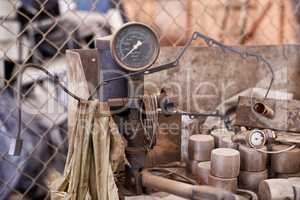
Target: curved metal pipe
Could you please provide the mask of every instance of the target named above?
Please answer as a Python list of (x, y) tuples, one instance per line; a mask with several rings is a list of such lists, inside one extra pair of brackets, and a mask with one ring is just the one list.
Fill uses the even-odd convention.
[(38, 65), (30, 63), (31, 64), (25, 64), (20, 70), (17, 79), (17, 89), (18, 93), (17, 97), (18, 107), (18, 115), (17, 117), (18, 121), (18, 125), (16, 139), (14, 139), (10, 145), (9, 154), (9, 155), (18, 156), (22, 153), (21, 152), (23, 142), (21, 138), (22, 124), (22, 104), (21, 91), (22, 83), (23, 73), (27, 68), (31, 67), (39, 70), (43, 72), (51, 78), (50, 80), (62, 88), (64, 92), (71, 96), (75, 99), (80, 102), (81, 98), (77, 96), (73, 93), (68, 90), (64, 85), (60, 83), (58, 77), (52, 75), (49, 71), (42, 67)]

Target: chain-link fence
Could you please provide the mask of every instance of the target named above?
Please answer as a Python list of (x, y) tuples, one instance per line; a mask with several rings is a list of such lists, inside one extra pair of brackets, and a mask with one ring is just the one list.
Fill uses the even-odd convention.
[(297, 43), (299, 36), (299, 5), (297, 0), (156, 0), (49, 0), (0, 0), (0, 139), (0, 199), (40, 199), (49, 198), (49, 188), (54, 179), (63, 171), (67, 148), (67, 125), (66, 95), (50, 81), (48, 77), (35, 70), (28, 68), (24, 73), (21, 90), (24, 112), (21, 125), (22, 129), (21, 136), (24, 140), (23, 150), (21, 156), (15, 157), (8, 155), (11, 139), (15, 137), (18, 129), (16, 95), (18, 91), (16, 85), (16, 77), (20, 69), (27, 63), (33, 63), (45, 67), (62, 81), (65, 80), (66, 70), (65, 50), (76, 48), (94, 48), (94, 38), (109, 35), (126, 21), (140, 21), (150, 25), (158, 32), (162, 46), (176, 46), (184, 44), (194, 31), (199, 31), (225, 43), (235, 45)]

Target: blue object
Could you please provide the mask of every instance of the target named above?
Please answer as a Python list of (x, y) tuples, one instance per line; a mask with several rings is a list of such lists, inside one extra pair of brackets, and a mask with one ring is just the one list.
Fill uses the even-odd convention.
[(111, 4), (110, 0), (75, 0), (77, 7), (78, 10), (83, 10), (90, 11), (94, 10), (97, 11), (104, 13), (105, 13), (111, 8)]
[[(11, 140), (11, 139), (15, 137), (17, 126), (17, 109), (16, 111), (17, 104), (16, 100), (8, 88), (0, 93), (0, 200), (7, 200), (12, 192), (12, 189), (16, 190), (21, 193), (27, 191), (26, 199), (44, 199), (46, 196), (48, 191), (45, 190), (46, 186), (43, 181), (43, 177), (46, 173), (45, 167), (48, 167), (51, 160), (52, 167), (56, 168), (56, 163), (60, 160), (62, 155), (66, 155), (67, 150), (63, 148), (68, 146), (66, 141), (59, 147), (52, 138), (56, 138), (61, 141), (65, 141), (63, 137), (67, 136), (66, 132), (59, 127), (49, 127), (43, 123), (40, 119), (30, 114), (24, 113), (22, 119), (23, 124), (22, 137), (24, 143), (21, 156), (10, 156), (7, 154)], [(64, 166), (64, 160), (60, 162)], [(38, 186), (37, 183), (44, 186), (42, 187)], [(58, 156), (56, 150), (60, 152)], [(46, 166), (43, 164), (49, 162)], [(61, 170), (63, 170), (63, 166), (61, 166)], [(29, 175), (32, 179), (28, 178)]]

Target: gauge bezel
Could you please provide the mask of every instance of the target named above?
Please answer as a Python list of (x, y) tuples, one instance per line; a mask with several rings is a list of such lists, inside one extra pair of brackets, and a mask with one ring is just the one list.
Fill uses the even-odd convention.
[[(120, 29), (113, 34), (112, 39), (110, 45), (111, 53), (113, 58), (119, 66), (128, 71), (141, 71), (146, 69), (150, 67), (154, 64), (158, 57), (160, 52), (160, 46), (158, 37), (155, 31), (150, 27), (143, 23), (137, 22), (131, 22), (124, 24)], [(150, 62), (147, 65), (140, 67), (137, 68), (129, 66), (122, 61), (117, 55), (116, 51), (116, 41), (118, 37), (118, 34), (125, 29), (131, 26), (137, 26), (137, 25), (147, 29), (153, 34), (155, 41), (155, 50)]]
[[(250, 131), (249, 132), (247, 135), (247, 142), (250, 147), (258, 149), (263, 147), (266, 143), (267, 139), (267, 137), (264, 131), (258, 129), (254, 129)], [(258, 132), (263, 135), (263, 141), (261, 145), (254, 145), (251, 141), (251, 137), (252, 137), (254, 133), (255, 133)]]

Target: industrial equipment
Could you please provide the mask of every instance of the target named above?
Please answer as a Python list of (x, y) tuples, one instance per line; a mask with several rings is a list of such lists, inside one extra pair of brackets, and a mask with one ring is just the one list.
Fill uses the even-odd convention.
[[(80, 62), (82, 70), (88, 82), (93, 83), (93, 88), (89, 90), (89, 95), (87, 100), (96, 99), (102, 102), (108, 102), (113, 117), (118, 126), (119, 132), (123, 135), (127, 142), (126, 151), (126, 157), (128, 160), (125, 171), (126, 177), (126, 188), (130, 190), (135, 194), (141, 194), (143, 191), (143, 186), (150, 186), (158, 189), (162, 189), (157, 181), (152, 182), (144, 177), (149, 177), (148, 173), (141, 173), (145, 168), (145, 161), (148, 151), (155, 146), (158, 123), (158, 112), (167, 116), (174, 115), (187, 115), (193, 117), (203, 116), (207, 117), (209, 116), (218, 117), (226, 121), (226, 115), (217, 111), (213, 113), (193, 113), (177, 111), (174, 106), (175, 105), (174, 98), (169, 96), (162, 90), (161, 94), (150, 95), (144, 93), (144, 76), (173, 68), (178, 66), (187, 49), (191, 46), (193, 41), (199, 38), (203, 39), (209, 47), (218, 47), (224, 51), (237, 54), (243, 59), (254, 59), (258, 62), (262, 62), (270, 71), (272, 76), (264, 99), (268, 98), (267, 97), (273, 82), (273, 71), (270, 63), (260, 55), (240, 50), (239, 49), (227, 46), (213, 39), (198, 32), (195, 32), (187, 43), (181, 50), (173, 61), (159, 66), (152, 67), (159, 55), (160, 48), (158, 39), (155, 33), (151, 28), (144, 24), (134, 22), (126, 24), (110, 37), (105, 37), (96, 39), (96, 49), (67, 51), (67, 56), (72, 60), (73, 53), (78, 54), (81, 60)], [(58, 78), (54, 76), (44, 69), (35, 65), (28, 64), (24, 66), (23, 70), (27, 67), (34, 67), (46, 73), (57, 84), (74, 99), (80, 102), (83, 99), (77, 96), (81, 91), (70, 91), (59, 82)], [(11, 153), (15, 155), (20, 153), (22, 144), (21, 135), (21, 128), (20, 125), (16, 140), (12, 144)], [(264, 136), (258, 131), (252, 134), (249, 140), (253, 146), (261, 145), (264, 141)], [(217, 191), (214, 197), (212, 189), (206, 199), (226, 199), (227, 192), (224, 197)], [(198, 191), (200, 197), (205, 196), (201, 188), (196, 188), (185, 186), (194, 194), (194, 189)], [(19, 95), (19, 122), (21, 118), (21, 98)], [(80, 84), (75, 80), (68, 80), (73, 84)], [(229, 195), (227, 199), (234, 199), (234, 196)], [(185, 197), (191, 195), (190, 193), (182, 195)], [(22, 78), (22, 72), (18, 80)], [(167, 187), (166, 191), (171, 191)]]

